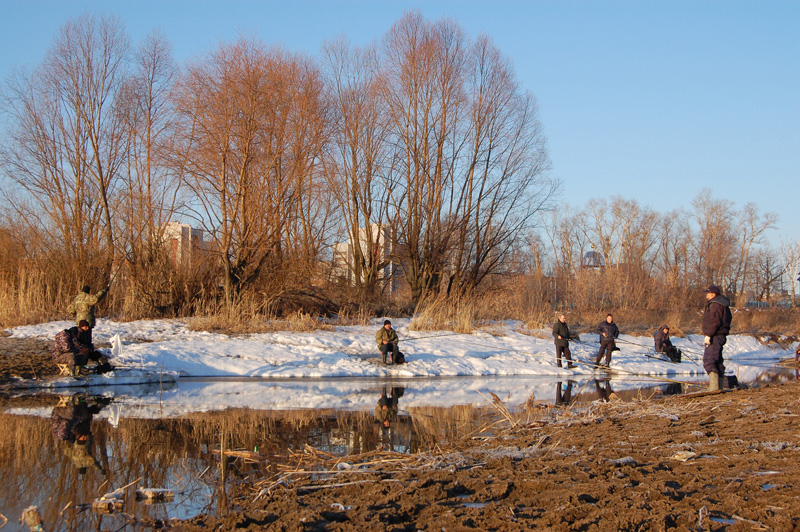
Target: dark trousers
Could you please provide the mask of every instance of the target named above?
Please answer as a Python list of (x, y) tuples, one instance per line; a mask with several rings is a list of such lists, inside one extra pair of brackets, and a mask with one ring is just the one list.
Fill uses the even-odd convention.
[(703, 359), (703, 366), (706, 372), (710, 373), (714, 372), (718, 373), (720, 377), (723, 377), (725, 368), (723, 361), (722, 351), (726, 341), (726, 336), (722, 335), (717, 335), (712, 337), (712, 341), (711, 344), (705, 347)]
[(394, 343), (380, 344), (379, 349), (382, 354), (384, 363), (386, 362), (387, 354), (391, 351), (391, 358), (390, 360), (393, 364), (399, 355), (399, 351), (398, 346)]
[(556, 344), (556, 355), (558, 367), (562, 367), (562, 362), (561, 358), (563, 354), (567, 361), (568, 365), (572, 365), (571, 353), (568, 345), (562, 346)]
[(571, 381), (567, 381), (567, 385), (566, 390), (562, 390), (562, 385), (561, 381), (557, 382), (555, 404), (558, 405), (565, 404), (569, 404), (571, 401), (572, 388), (574, 383), (570, 380)]
[(595, 361), (595, 365), (599, 364), (605, 352), (605, 364), (607, 367), (610, 363), (612, 353), (616, 347), (615, 341), (612, 339), (610, 340), (601, 340), (599, 352), (596, 357)]

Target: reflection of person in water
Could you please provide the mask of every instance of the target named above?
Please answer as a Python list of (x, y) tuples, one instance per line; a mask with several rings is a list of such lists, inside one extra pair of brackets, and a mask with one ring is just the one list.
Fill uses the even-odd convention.
[(387, 392), (386, 387), (384, 387), (375, 409), (375, 418), (384, 428), (389, 428), (397, 416), (398, 406), (398, 400), (405, 390), (402, 388), (391, 388), (391, 395), (387, 396)]
[(103, 397), (98, 400), (85, 397), (73, 396), (61, 402), (53, 410), (51, 414), (51, 429), (57, 442), (62, 442), (64, 454), (69, 457), (79, 474), (84, 474), (89, 467), (102, 472), (102, 468), (92, 453), (93, 440), (91, 432), (91, 422), (93, 416), (111, 401)]
[(594, 381), (599, 398), (604, 402), (608, 402), (614, 397), (614, 393), (610, 385), (610, 380), (599, 380), (595, 379)]
[(568, 380), (567, 385), (565, 390), (562, 390), (562, 382), (557, 382), (556, 392), (555, 405), (569, 405), (571, 401), (572, 388), (574, 383), (572, 380)]

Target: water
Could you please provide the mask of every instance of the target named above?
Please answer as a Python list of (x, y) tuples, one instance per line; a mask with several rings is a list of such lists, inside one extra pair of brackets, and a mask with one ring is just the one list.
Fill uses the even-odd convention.
[[(308, 446), (340, 457), (381, 449), (411, 454), (478, 433), (498, 415), (491, 403), (496, 396), (512, 413), (532, 405), (559, 405), (613, 398), (625, 399), (682, 393), (686, 387), (678, 383), (655, 384), (656, 380), (572, 381), (525, 377), (467, 378), (398, 380), (351, 379), (266, 381), (234, 379), (186, 380), (164, 393), (144, 394), (138, 387), (121, 387), (105, 390), (103, 395), (30, 395), (4, 399), (0, 413), (7, 438), (0, 442), (0, 501), (4, 501), (1, 512), (13, 523), (29, 505), (38, 505), (48, 529), (136, 529), (131, 519), (147, 524), (172, 518), (185, 519), (225, 507), (233, 487), (257, 480), (275, 478), (283, 465), (292, 464), (298, 453)], [(105, 494), (126, 486), (124, 513), (103, 514), (92, 510), (92, 503)], [(174, 489), (174, 501), (154, 504), (135, 500), (135, 488)], [(376, 413), (376, 407), (385, 404), (387, 414)]]

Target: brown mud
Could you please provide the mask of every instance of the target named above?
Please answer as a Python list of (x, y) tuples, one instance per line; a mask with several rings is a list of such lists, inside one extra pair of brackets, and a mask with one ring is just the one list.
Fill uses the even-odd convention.
[(679, 396), (629, 401), (614, 400), (559, 408), (536, 406), (524, 413), (505, 416), (505, 429), (496, 428), (491, 436), (475, 437), (452, 445), (410, 455), (380, 452), (338, 458), (309, 448), (297, 454), (297, 463), (276, 475), (237, 485), (229, 494), (228, 510), (219, 516), (204, 515), (172, 526), (181, 530), (385, 531), (534, 530), (572, 531), (711, 530), (800, 530), (800, 383), (792, 382), (693, 398)]
[(31, 379), (40, 378), (56, 375), (58, 371), (55, 363), (51, 360), (50, 349), (52, 345), (52, 340), (37, 338), (20, 338), (0, 337), (0, 384), (4, 384), (15, 378)]

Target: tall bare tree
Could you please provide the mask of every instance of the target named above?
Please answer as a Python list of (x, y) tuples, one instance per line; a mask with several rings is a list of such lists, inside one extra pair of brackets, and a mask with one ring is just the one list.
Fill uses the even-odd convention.
[(113, 197), (127, 153), (127, 135), (122, 122), (119, 95), (127, 74), (128, 39), (122, 24), (117, 19), (84, 16), (66, 23), (60, 30), (43, 63), (31, 74), (22, 73), (13, 80), (6, 94), (7, 108), (11, 113), (12, 132), (3, 153), (3, 162), (10, 178), (27, 193), (28, 204), (18, 204), (18, 209), (30, 222), (39, 225), (50, 234), (52, 242), (63, 247), (76, 270), (85, 273), (91, 255), (104, 254), (102, 277), (108, 279), (115, 248), (114, 227), (112, 221)]
[(449, 19), (429, 23), (416, 11), (403, 16), (383, 38), (380, 57), (380, 88), (390, 116), (390, 140), (393, 150), (389, 185), (392, 193), (393, 225), (401, 245), (401, 261), (415, 304), (426, 295), (441, 290), (443, 278), (448, 277), (448, 290), (461, 294), (468, 293), (490, 273), (497, 273), (514, 244), (522, 244), (532, 215), (547, 201), (554, 185), (541, 177), (549, 166), (532, 96), (520, 92), (509, 64), (485, 37), (470, 44), (462, 29)]
[(388, 190), (382, 177), (386, 172), (387, 145), (386, 140), (387, 116), (377, 91), (374, 50), (354, 48), (343, 38), (328, 43), (322, 48), (325, 61), (329, 108), (328, 122), (330, 136), (322, 162), (331, 195), (335, 199), (342, 216), (352, 255), (346, 266), (355, 285), (365, 297), (373, 295), (380, 281), (380, 271), (390, 263), (387, 248), (391, 242), (383, 242), (380, 234), (387, 226)]
[(321, 89), (319, 72), (305, 58), (266, 47), (260, 42), (243, 37), (231, 44), (224, 44), (206, 58), (188, 67), (179, 87), (177, 104), (185, 135), (177, 152), (187, 184), (196, 199), (195, 216), (212, 237), (224, 272), (223, 285), (229, 306), (271, 266), (277, 272), (282, 271), (295, 248), (312, 255), (307, 244), (317, 238), (313, 171), (320, 152), (322, 125), (319, 103)]

